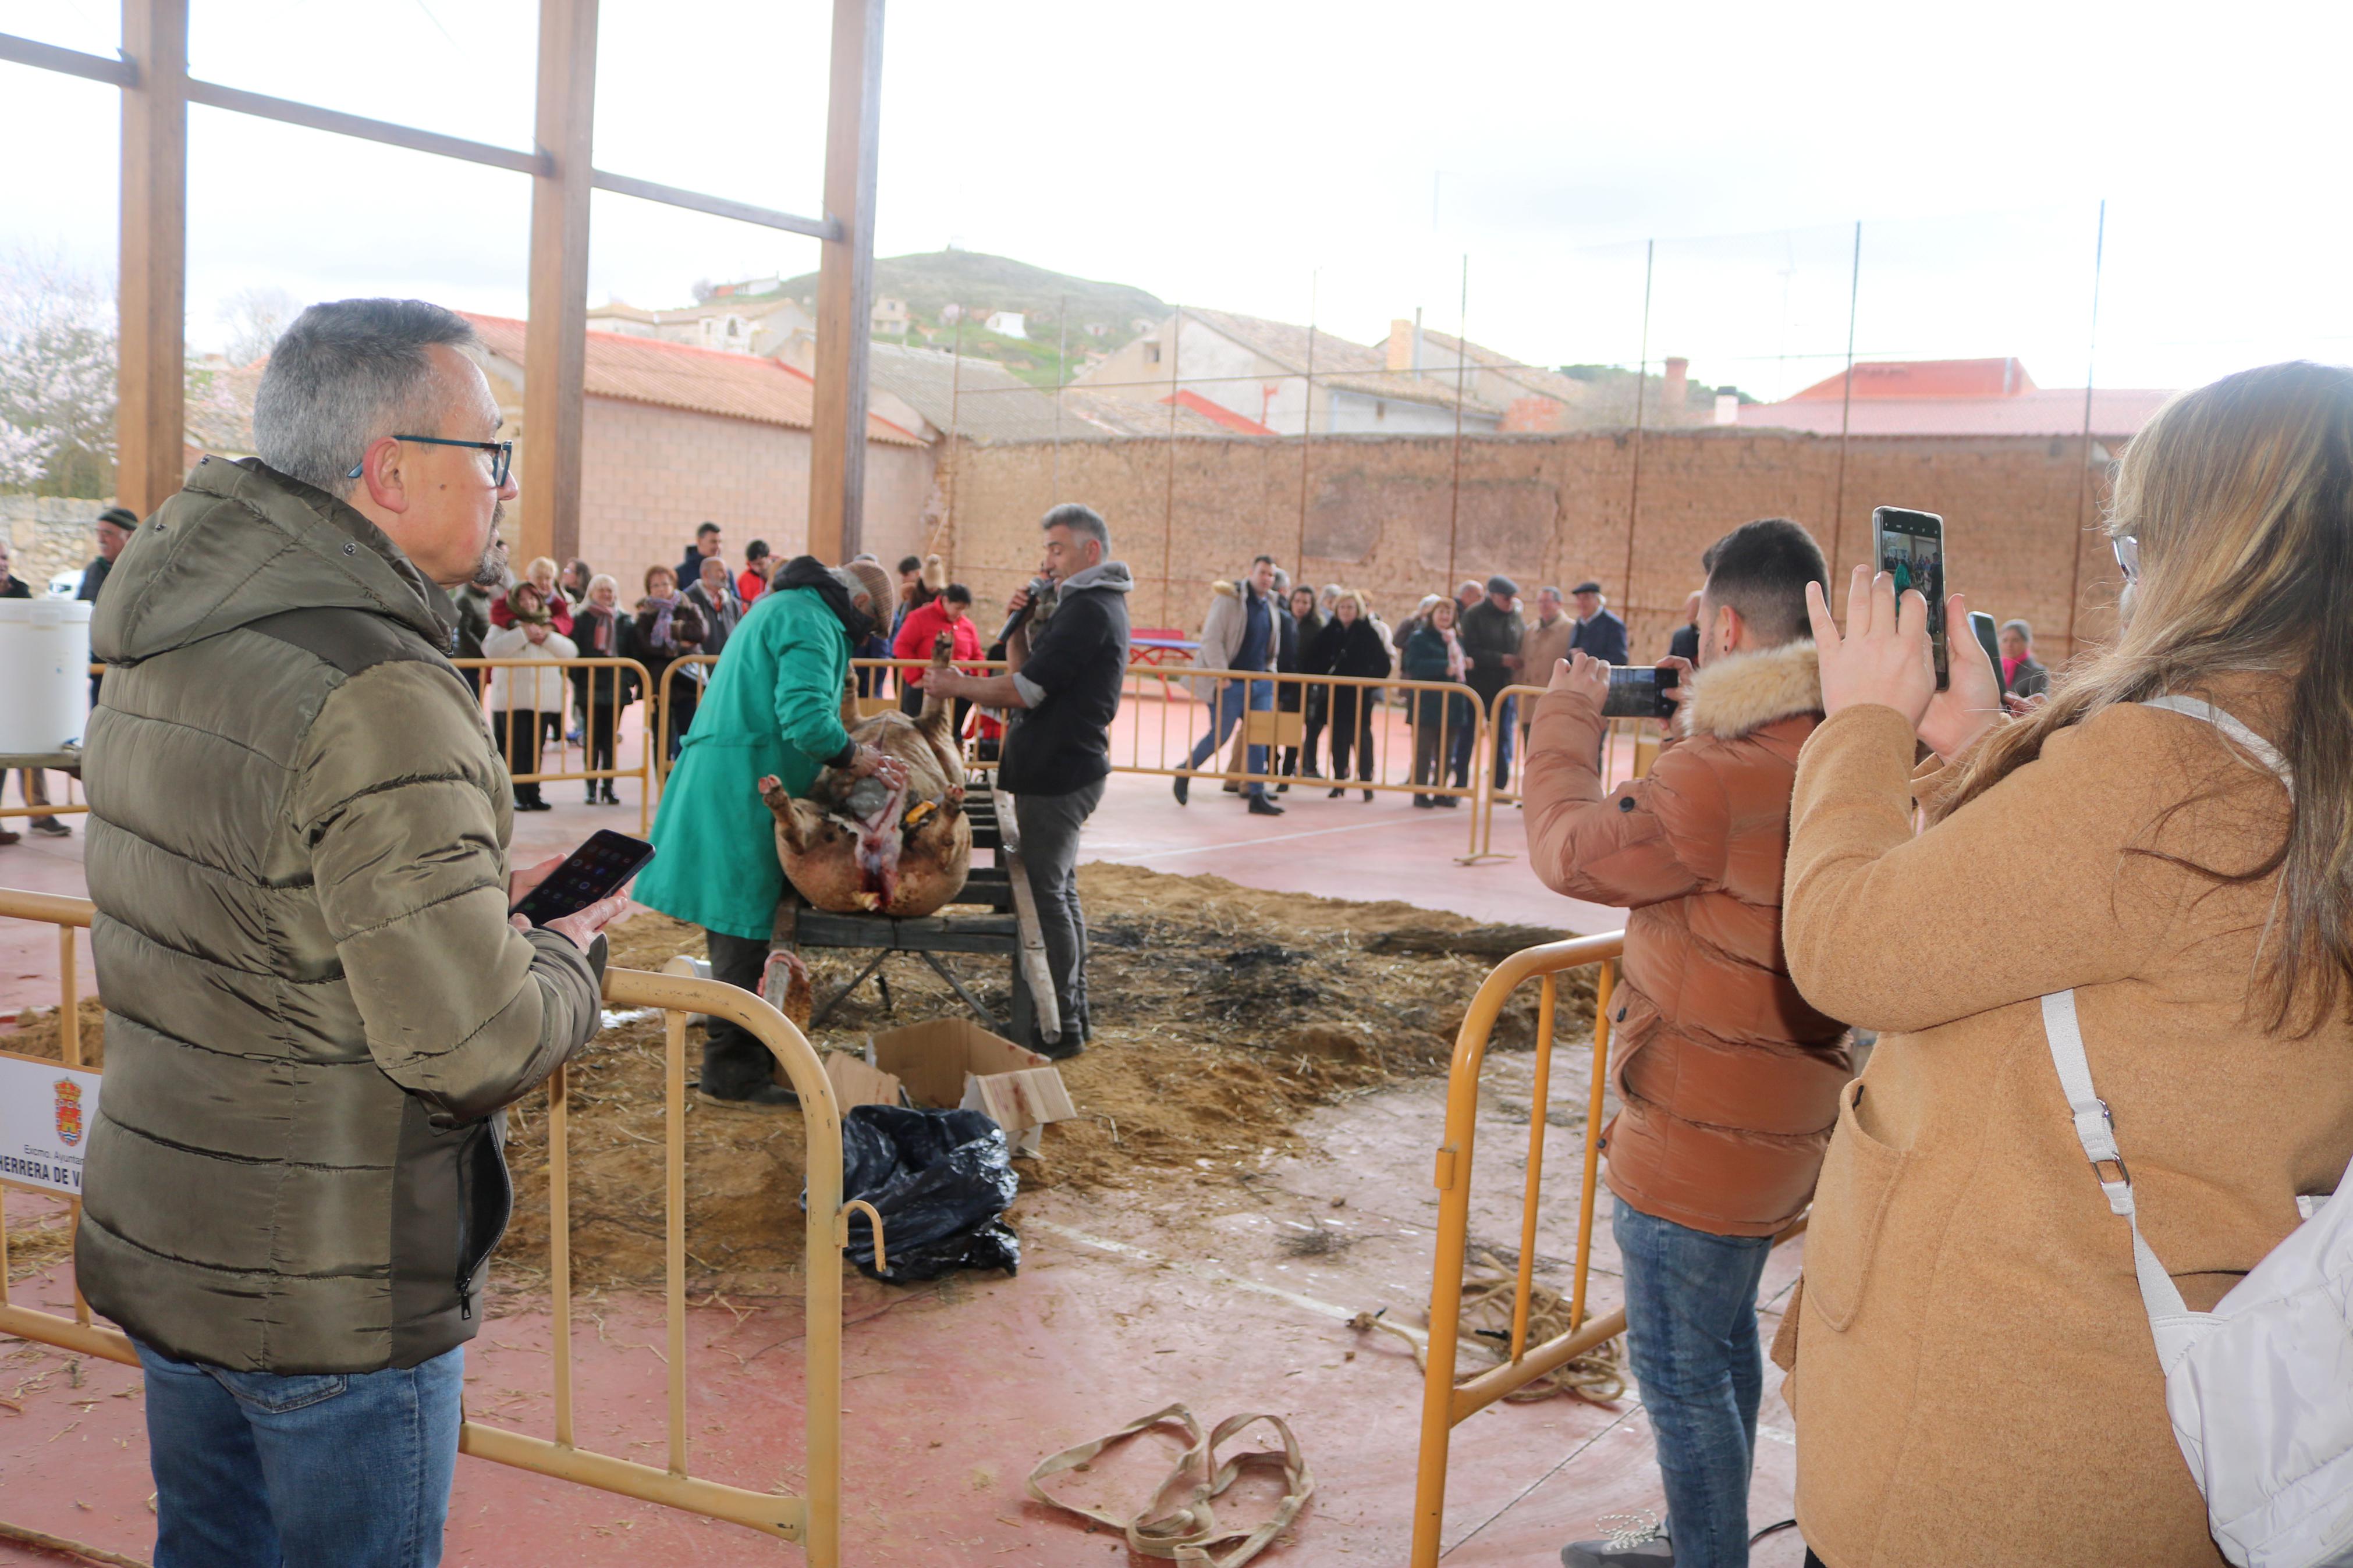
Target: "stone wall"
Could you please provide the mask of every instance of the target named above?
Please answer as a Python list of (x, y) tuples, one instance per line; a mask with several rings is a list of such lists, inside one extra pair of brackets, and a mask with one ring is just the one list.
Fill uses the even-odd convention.
[(99, 513), (115, 503), (111, 500), (82, 500), (0, 494), (0, 535), (9, 542), (13, 574), (25, 581), (37, 595), (45, 592), (47, 582), (55, 574), (85, 566), (96, 554), (93, 526)]
[[(655, 563), (676, 564), (691, 543), (700, 521), (718, 521), (729, 562), (740, 569), (744, 546), (758, 537), (784, 558), (803, 552), (807, 538), (810, 437), (806, 430), (592, 395), (586, 401), (579, 552), (599, 571), (611, 572), (631, 599), (641, 590), (643, 571)], [(865, 547), (888, 563), (918, 549), (926, 534), (923, 515), (933, 486), (931, 448), (870, 441), (867, 449)]]
[(1700, 584), (1699, 553), (1730, 527), (1757, 517), (1786, 514), (1808, 526), (1831, 555), (1841, 603), (1845, 569), (1866, 558), (1872, 507), (1890, 503), (1936, 511), (1946, 517), (1952, 582), (1979, 610), (2033, 622), (2045, 658), (2067, 657), (2071, 622), (2078, 643), (2106, 634), (2119, 583), (2098, 521), (2105, 454), (2087, 475), (2078, 441), (1988, 437), (1854, 438), (1841, 461), (1838, 440), (1795, 433), (1705, 429), (1644, 435), (1622, 431), (1576, 435), (1465, 437), (1459, 450), (1448, 437), (1316, 437), (1303, 451), (1298, 439), (1176, 438), (1012, 444), (960, 447), (942, 468), (953, 571), (987, 604), (1000, 599), (1034, 569), (1038, 518), (1056, 500), (1084, 500), (1104, 513), (1139, 585), (1131, 607), (1134, 625), (1198, 629), (1212, 580), (1237, 576), (1261, 550), (1318, 584), (1335, 581), (1367, 591), (1391, 622), (1452, 582), (1504, 572), (1532, 598), (1535, 586), (1598, 579), (1628, 623), (1638, 658), (1662, 654), (1686, 594)]

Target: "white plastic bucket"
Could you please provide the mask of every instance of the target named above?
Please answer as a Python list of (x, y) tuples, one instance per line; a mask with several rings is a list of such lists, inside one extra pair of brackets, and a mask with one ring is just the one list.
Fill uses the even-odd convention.
[(79, 600), (43, 597), (26, 599), (0, 599), (0, 753), (36, 753), (52, 752), (82, 735), (89, 704), (90, 624), (93, 604)]

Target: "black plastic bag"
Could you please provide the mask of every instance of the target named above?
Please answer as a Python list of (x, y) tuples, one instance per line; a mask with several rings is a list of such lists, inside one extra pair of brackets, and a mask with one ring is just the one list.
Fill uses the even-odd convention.
[(887, 1272), (875, 1269), (872, 1228), (861, 1211), (850, 1211), (847, 1256), (869, 1277), (900, 1283), (929, 1280), (956, 1268), (1000, 1268), (1015, 1274), (1019, 1263), (1019, 1237), (999, 1218), (1014, 1201), (1019, 1184), (1004, 1133), (993, 1120), (975, 1110), (913, 1109), (870, 1104), (851, 1108), (843, 1118), (843, 1198), (866, 1200), (882, 1215)]

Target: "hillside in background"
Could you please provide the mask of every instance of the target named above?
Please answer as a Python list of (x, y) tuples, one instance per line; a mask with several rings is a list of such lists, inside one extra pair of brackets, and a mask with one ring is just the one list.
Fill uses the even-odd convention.
[[(873, 297), (904, 300), (911, 317), (908, 332), (886, 338), (947, 350), (960, 342), (965, 355), (993, 361), (1035, 386), (1050, 387), (1077, 374), (1092, 360), (1132, 341), (1137, 321), (1158, 322), (1173, 309), (1143, 289), (1065, 275), (1012, 258), (954, 249), (874, 260)], [(1024, 338), (1002, 336), (985, 330), (984, 321), (996, 311), (1017, 311), (1026, 317)], [(818, 274), (809, 273), (784, 280), (775, 291), (813, 302)], [(961, 323), (943, 323), (943, 312), (953, 303), (965, 311)]]
[[(963, 250), (951, 250), (875, 259), (873, 289), (874, 296), (902, 299), (921, 323), (935, 327), (943, 309), (952, 301), (970, 310), (1017, 310), (1031, 319), (1030, 335), (1037, 338), (1040, 323), (1049, 338), (1060, 323), (1066, 300), (1070, 330), (1075, 340), (1088, 324), (1100, 325), (1124, 343), (1136, 320), (1160, 321), (1173, 309), (1145, 290), (1126, 285), (1076, 278), (1011, 258)], [(818, 275), (813, 272), (786, 280), (781, 289), (789, 295), (814, 297)]]

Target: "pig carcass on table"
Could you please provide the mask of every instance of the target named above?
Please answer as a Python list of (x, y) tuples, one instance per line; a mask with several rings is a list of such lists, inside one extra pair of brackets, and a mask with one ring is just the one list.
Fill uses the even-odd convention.
[[(971, 826), (965, 813), (962, 763), (951, 732), (953, 705), (928, 692), (917, 719), (892, 710), (860, 721), (849, 731), (853, 738), (902, 762), (908, 783), (895, 789), (878, 777), (854, 778), (841, 769), (822, 769), (805, 797), (793, 797), (773, 775), (760, 781), (762, 796), (777, 820), (776, 848), (786, 877), (811, 906), (834, 912), (918, 917), (932, 914), (963, 889), (970, 865)], [(949, 668), (952, 640), (944, 633), (936, 641), (932, 664), (936, 670)]]

